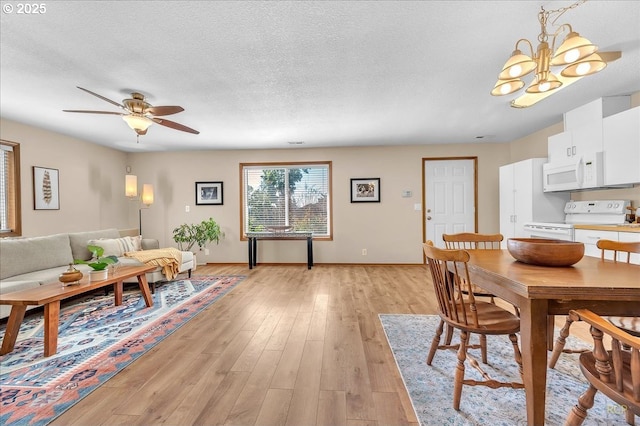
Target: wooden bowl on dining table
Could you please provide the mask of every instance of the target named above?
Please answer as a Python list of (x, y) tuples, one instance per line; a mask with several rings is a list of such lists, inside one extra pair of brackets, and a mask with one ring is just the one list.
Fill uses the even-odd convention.
[(579, 242), (575, 242), (552, 239), (530, 238), (509, 238), (507, 241), (507, 248), (510, 254), (516, 259), (524, 263), (541, 266), (569, 266), (574, 264), (581, 260), (584, 255), (584, 244)]

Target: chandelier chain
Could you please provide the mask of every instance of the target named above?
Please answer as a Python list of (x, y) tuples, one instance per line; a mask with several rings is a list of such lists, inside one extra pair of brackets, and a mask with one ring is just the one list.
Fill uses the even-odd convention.
[(539, 12), (539, 21), (541, 25), (541, 31), (537, 39), (541, 42), (547, 42), (548, 34), (546, 28), (549, 17), (553, 14), (557, 14), (551, 23), (553, 24), (567, 11), (576, 8), (588, 0), (579, 0), (569, 6), (558, 9), (546, 11), (542, 5), (541, 8), (541, 12)]

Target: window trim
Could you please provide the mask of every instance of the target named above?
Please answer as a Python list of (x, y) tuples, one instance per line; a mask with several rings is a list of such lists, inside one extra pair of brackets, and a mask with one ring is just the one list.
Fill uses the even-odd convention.
[(14, 202), (13, 208), (9, 207), (8, 210), (8, 219), (12, 227), (12, 231), (8, 232), (0, 232), (0, 237), (14, 237), (22, 235), (22, 223), (21, 200), (21, 195), (20, 148), (20, 144), (16, 142), (0, 139), (0, 144), (12, 147), (13, 157), (13, 180), (14, 184), (13, 188)]
[(239, 191), (240, 195), (239, 200), (239, 231), (240, 241), (246, 241), (248, 240), (244, 231), (244, 174), (243, 172), (245, 167), (270, 167), (275, 168), (280, 166), (282, 167), (299, 166), (303, 169), (305, 165), (313, 166), (314, 165), (323, 165), (328, 167), (328, 180), (327, 184), (328, 192), (328, 202), (327, 211), (329, 223), (327, 236), (313, 236), (313, 240), (333, 241), (333, 203), (332, 174), (332, 161), (291, 161), (289, 162), (261, 162), (239, 163)]

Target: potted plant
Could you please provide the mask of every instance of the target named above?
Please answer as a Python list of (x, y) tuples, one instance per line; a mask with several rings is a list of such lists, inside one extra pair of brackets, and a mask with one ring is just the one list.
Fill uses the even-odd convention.
[(217, 245), (221, 239), (224, 238), (224, 234), (221, 230), (220, 227), (212, 217), (207, 220), (203, 220), (200, 224), (183, 224), (177, 227), (173, 231), (173, 240), (177, 243), (180, 250), (183, 251), (191, 251), (192, 247), (197, 244), (201, 250), (210, 242), (215, 241)]
[(94, 245), (88, 245), (87, 248), (93, 255), (91, 260), (87, 261), (79, 259), (74, 260), (74, 264), (85, 264), (92, 268), (89, 274), (90, 281), (95, 281), (107, 279), (107, 265), (118, 263), (118, 258), (113, 255), (103, 257), (104, 251), (102, 247)]

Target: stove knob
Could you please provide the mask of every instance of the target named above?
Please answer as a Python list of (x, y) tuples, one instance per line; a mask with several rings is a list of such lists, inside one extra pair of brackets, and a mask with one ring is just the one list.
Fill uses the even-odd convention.
[(611, 209), (612, 205), (612, 203), (608, 203), (607, 208)]

